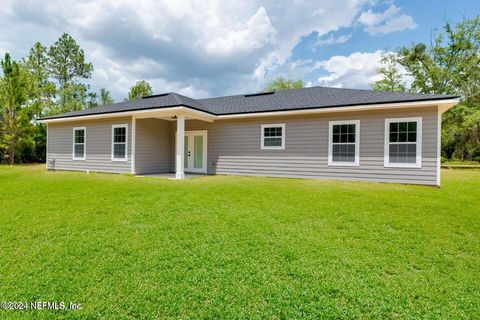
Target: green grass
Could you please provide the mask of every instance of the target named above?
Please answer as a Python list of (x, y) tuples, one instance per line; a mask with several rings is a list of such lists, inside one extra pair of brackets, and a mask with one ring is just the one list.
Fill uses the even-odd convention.
[(476, 161), (471, 161), (463, 160), (465, 161), (459, 160), (447, 160), (442, 162), (442, 165), (449, 166), (480, 166), (480, 162)]
[(476, 318), (480, 312), (480, 170), (443, 170), (443, 188), (404, 185), (311, 180), (213, 176), (181, 181), (118, 175), (59, 172), (44, 172), (44, 166), (2, 166), (0, 173), (0, 301), (59, 301), (81, 303), (82, 310), (0, 310), (0, 318), (99, 318), (122, 319), (152, 318), (269, 319), (300, 318), (312, 319), (365, 318)]

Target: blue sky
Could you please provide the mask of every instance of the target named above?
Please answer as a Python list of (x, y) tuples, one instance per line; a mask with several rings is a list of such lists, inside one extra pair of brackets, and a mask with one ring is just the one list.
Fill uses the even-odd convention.
[[(347, 56), (356, 52), (374, 52), (378, 50), (393, 51), (402, 46), (409, 46), (417, 42), (429, 43), (433, 32), (439, 32), (446, 21), (454, 24), (466, 18), (470, 18), (480, 14), (480, 1), (467, 0), (451, 1), (434, 1), (430, 0), (422, 1), (409, 0), (411, 1), (379, 1), (372, 11), (379, 13), (383, 12), (393, 5), (399, 9), (400, 13), (410, 16), (415, 24), (415, 27), (386, 33), (370, 34), (360, 27), (354, 25), (323, 35), (320, 39), (333, 39), (341, 37), (348, 38), (346, 42), (320, 46), (312, 50), (311, 45), (318, 39), (318, 35), (313, 33), (306, 37), (293, 49), (292, 60), (299, 60), (312, 59), (316, 61), (328, 60), (333, 56)], [(306, 74), (303, 80), (315, 82), (316, 77), (327, 73), (320, 71)], [(359, 87), (368, 87), (367, 82)]]
[(86, 0), (82, 1), (54, 0), (45, 1), (35, 0), (3, 0), (0, 9), (0, 55), (9, 52), (17, 59), (24, 57), (36, 40), (49, 47), (64, 31), (70, 33), (84, 49), (88, 60), (94, 64), (95, 70), (89, 82), (92, 92), (104, 87), (111, 91), (115, 99), (120, 100), (126, 96), (128, 90), (137, 80), (144, 79), (151, 83), (156, 93), (173, 91), (194, 97), (205, 97), (259, 91), (271, 79), (278, 76), (304, 79), (306, 84), (354, 88), (368, 88), (370, 83), (378, 78), (376, 71), (381, 53), (417, 42), (429, 42), (432, 29), (439, 28), (448, 20), (454, 23), (465, 17), (472, 17), (480, 13), (480, 1), (466, 0), (449, 1), (341, 0), (245, 1), (229, 0), (136, 0)]

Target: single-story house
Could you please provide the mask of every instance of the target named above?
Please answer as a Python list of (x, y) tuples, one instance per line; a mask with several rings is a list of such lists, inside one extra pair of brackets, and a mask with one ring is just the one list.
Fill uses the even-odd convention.
[(136, 100), (51, 116), (41, 120), (48, 124), (47, 145), (47, 166), (55, 169), (139, 174), (174, 173), (176, 178), (183, 179), (186, 172), (206, 174), (243, 175), (279, 177), (337, 179), (436, 185), (440, 185), (441, 115), (459, 102), (459, 96), (406, 93), (319, 87), (299, 89), (201, 99), (194, 99), (173, 92), (149, 96)]

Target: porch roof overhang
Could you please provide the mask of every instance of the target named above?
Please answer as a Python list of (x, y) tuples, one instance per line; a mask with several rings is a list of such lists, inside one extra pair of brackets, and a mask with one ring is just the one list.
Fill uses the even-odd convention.
[(55, 123), (90, 120), (96, 120), (109, 118), (128, 117), (132, 117), (136, 119), (153, 118), (158, 118), (171, 121), (175, 120), (178, 115), (183, 115), (187, 119), (195, 119), (209, 122), (213, 122), (216, 116), (203, 111), (198, 110), (185, 106), (175, 106), (171, 107), (162, 107), (143, 110), (138, 110), (119, 112), (115, 112), (80, 116), (57, 118), (39, 120), (42, 123)]

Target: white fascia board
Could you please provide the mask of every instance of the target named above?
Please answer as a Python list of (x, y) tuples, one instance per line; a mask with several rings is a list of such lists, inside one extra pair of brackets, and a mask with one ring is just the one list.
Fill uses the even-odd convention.
[(162, 114), (181, 113), (192, 117), (201, 119), (205, 121), (212, 121), (217, 117), (206, 112), (201, 111), (184, 106), (177, 106), (179, 107), (161, 108), (155, 108), (151, 109), (141, 110), (122, 112), (117, 112), (98, 114), (88, 115), (82, 116), (51, 119), (40, 120), (39, 123), (51, 123), (68, 122), (88, 120), (104, 119), (118, 117), (127, 117), (134, 116), (140, 118), (149, 114)]

